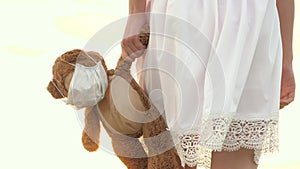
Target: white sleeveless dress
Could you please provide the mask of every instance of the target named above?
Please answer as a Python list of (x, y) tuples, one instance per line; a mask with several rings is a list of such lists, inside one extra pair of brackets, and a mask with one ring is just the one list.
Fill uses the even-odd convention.
[(183, 165), (193, 166), (197, 165), (209, 168), (211, 151), (234, 151), (242, 148), (255, 149), (255, 160), (257, 164), (261, 154), (277, 151), (278, 145), (278, 120), (282, 55), (279, 21), (275, 0), (151, 0), (150, 13), (150, 39), (147, 52), (144, 58), (139, 58), (143, 66), (138, 70), (142, 71), (142, 85), (156, 107), (165, 115), (169, 130), (172, 134), (179, 155)]

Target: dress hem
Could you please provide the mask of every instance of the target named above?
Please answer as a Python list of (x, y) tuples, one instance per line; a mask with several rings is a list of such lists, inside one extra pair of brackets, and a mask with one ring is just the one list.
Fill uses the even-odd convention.
[(278, 152), (279, 143), (278, 134), (278, 112), (276, 113), (272, 113), (272, 117), (253, 120), (241, 120), (228, 117), (216, 118), (212, 118), (208, 119), (202, 124), (203, 128), (196, 128), (179, 131), (171, 131), (176, 147), (179, 156), (181, 160), (182, 166), (187, 165), (191, 167), (196, 166), (201, 166), (209, 169), (211, 161), (211, 152), (230, 151), (236, 151), (242, 148), (254, 150), (254, 163), (259, 164), (260, 155)]

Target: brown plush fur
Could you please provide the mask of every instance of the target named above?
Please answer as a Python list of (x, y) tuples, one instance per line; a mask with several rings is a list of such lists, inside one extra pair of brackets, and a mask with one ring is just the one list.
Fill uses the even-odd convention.
[[(122, 156), (123, 152), (127, 152), (131, 151), (136, 153), (145, 154), (141, 156), (147, 157), (140, 142), (136, 141), (120, 139), (111, 135), (112, 143), (115, 152), (122, 162), (130, 169), (155, 169), (159, 168), (164, 169), (181, 169), (180, 161), (175, 149), (173, 148), (161, 154), (153, 154), (147, 158), (131, 158)], [(74, 65), (76, 61), (87, 66), (95, 64), (89, 60), (91, 59), (84, 59), (88, 53), (96, 61), (100, 60), (107, 73), (108, 79), (115, 74), (115, 70), (108, 70), (102, 57), (97, 52), (85, 52), (78, 49), (77, 49), (64, 53), (61, 57), (57, 58), (53, 67), (53, 77), (52, 82), (50, 82), (47, 88), (48, 90), (54, 98), (60, 98), (67, 97), (68, 90), (66, 89), (65, 82), (66, 78), (69, 74), (74, 72)], [(97, 106), (85, 108), (85, 126), (82, 135), (82, 142), (85, 149), (89, 151), (96, 151), (99, 145), (100, 127), (100, 120), (97, 108)], [(156, 113), (151, 115), (154, 117), (160, 117), (153, 121), (143, 125), (142, 133), (137, 133), (128, 137), (134, 138), (139, 138), (142, 134), (144, 138), (148, 138), (156, 136), (163, 132), (166, 132), (166, 125), (162, 116)], [(149, 153), (156, 152), (155, 148), (163, 148), (167, 145), (173, 144), (170, 134), (167, 137), (159, 138), (162, 139), (154, 142), (148, 141), (144, 142), (149, 148)], [(142, 102), (147, 111), (152, 106), (146, 94), (133, 78), (128, 78), (130, 84), (139, 95)], [(102, 106), (109, 103), (109, 99), (105, 97), (99, 102)], [(119, 63), (123, 60), (120, 56)], [(78, 58), (75, 57), (77, 53)], [(56, 87), (52, 84), (55, 83)]]
[[(111, 136), (113, 148), (115, 152), (122, 162), (130, 169), (181, 169), (180, 161), (175, 149), (172, 148), (165, 152), (157, 155), (152, 153), (157, 152), (157, 149), (163, 148), (168, 145), (172, 147), (173, 144), (171, 136), (167, 134), (166, 136), (154, 141), (149, 140), (144, 142), (148, 147), (150, 157), (147, 158), (147, 155), (141, 143), (136, 139), (128, 139), (116, 136), (107, 130), (109, 135)], [(98, 62), (100, 60), (104, 68), (107, 73), (108, 81), (109, 82), (108, 87), (110, 86), (110, 78), (115, 74), (115, 70), (107, 70), (104, 59), (97, 52), (86, 52), (76, 49), (65, 53), (56, 59), (52, 69), (53, 77), (52, 81), (49, 82), (47, 89), (55, 99), (63, 98), (68, 96), (68, 90), (66, 85), (66, 81), (71, 80), (66, 78), (74, 72), (74, 64), (79, 63), (89, 67), (95, 64), (92, 59)], [(99, 103), (99, 105), (85, 108), (85, 124), (82, 136), (82, 142), (85, 149), (89, 151), (96, 151), (99, 145), (100, 127), (100, 118), (97, 106), (104, 107), (109, 105), (110, 101), (106, 96), (109, 95), (109, 90), (107, 90), (104, 98)], [(158, 135), (163, 132), (166, 132), (166, 125), (162, 116), (156, 110), (151, 114), (156, 120), (143, 124), (141, 131), (132, 135), (128, 135), (129, 138), (139, 138), (142, 134), (144, 138), (150, 138)], [(144, 91), (133, 78), (128, 78), (131, 86), (138, 94), (146, 110), (150, 110), (152, 105)], [(149, 35), (149, 30), (145, 29), (140, 35), (140, 39), (143, 44), (147, 46)], [(141, 154), (142, 158), (132, 158), (121, 156), (125, 153), (131, 152)], [(117, 63), (118, 67), (123, 60), (122, 55)], [(108, 107), (104, 109), (111, 110)]]

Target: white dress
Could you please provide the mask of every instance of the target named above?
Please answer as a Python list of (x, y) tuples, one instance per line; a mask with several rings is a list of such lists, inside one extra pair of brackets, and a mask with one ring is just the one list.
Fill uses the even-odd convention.
[(142, 83), (151, 100), (161, 113), (165, 113), (168, 129), (172, 134), (179, 155), (183, 165), (193, 166), (197, 165), (209, 168), (211, 151), (233, 151), (242, 148), (255, 149), (255, 160), (257, 164), (261, 154), (276, 151), (278, 147), (278, 119), (282, 54), (279, 21), (275, 0), (151, 0), (150, 15), (150, 39), (147, 52), (144, 58), (139, 59), (142, 63)]

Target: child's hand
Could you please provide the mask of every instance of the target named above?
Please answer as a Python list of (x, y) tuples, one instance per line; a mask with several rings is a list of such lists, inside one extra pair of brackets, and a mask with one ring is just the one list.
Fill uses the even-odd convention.
[(146, 47), (141, 43), (139, 38), (139, 34), (142, 28), (146, 23), (146, 14), (142, 13), (138, 13), (140, 14), (136, 14), (129, 16), (125, 30), (123, 39), (121, 44), (122, 48), (122, 57), (124, 58), (129, 56), (130, 57), (133, 59), (134, 59), (141, 56), (143, 53)]
[(282, 70), (281, 87), (280, 104), (280, 109), (281, 109), (289, 104), (293, 101), (294, 101), (295, 93), (295, 82), (293, 70), (291, 65), (288, 66), (284, 65), (283, 66)]

